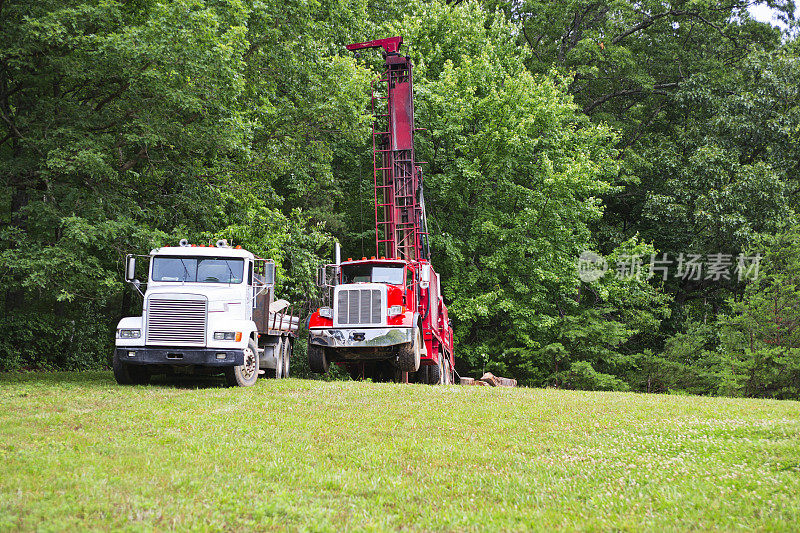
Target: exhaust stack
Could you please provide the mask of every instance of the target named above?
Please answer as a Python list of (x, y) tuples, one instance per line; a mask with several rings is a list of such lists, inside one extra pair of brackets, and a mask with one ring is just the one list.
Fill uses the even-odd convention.
[(336, 242), (335, 245), (335, 270), (333, 282), (334, 285), (337, 285), (340, 276), (341, 254), (341, 247), (339, 242)]

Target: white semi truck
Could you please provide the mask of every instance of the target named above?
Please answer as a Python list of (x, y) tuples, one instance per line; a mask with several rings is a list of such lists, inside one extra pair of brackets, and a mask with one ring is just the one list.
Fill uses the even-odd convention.
[(137, 256), (126, 256), (125, 278), (144, 298), (142, 316), (122, 318), (117, 327), (113, 368), (116, 381), (121, 384), (146, 384), (152, 374), (180, 372), (211, 375), (222, 373), (230, 386), (252, 386), (260, 375), (278, 378), (288, 377), (293, 345), (300, 319), (292, 314), (287, 301), (274, 299), (274, 262), (259, 258), (238, 246), (233, 248), (224, 240), (217, 241), (216, 246), (190, 245), (184, 238), (178, 246), (154, 249), (145, 257), (149, 259), (148, 278), (145, 293), (141, 289), (142, 283), (135, 277)]

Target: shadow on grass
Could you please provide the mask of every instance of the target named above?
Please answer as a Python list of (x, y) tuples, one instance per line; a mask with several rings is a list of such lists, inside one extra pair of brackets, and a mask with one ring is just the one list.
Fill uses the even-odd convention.
[[(111, 371), (81, 371), (77, 372), (57, 371), (53, 372), (45, 371), (29, 371), (24, 372), (0, 373), (0, 386), (15, 384), (78, 385), (89, 388), (106, 388), (110, 385), (118, 386)], [(201, 376), (174, 374), (170, 375), (158, 374), (151, 377), (149, 387), (191, 389), (226, 388), (223, 376)]]
[(51, 385), (66, 384), (77, 384), (89, 386), (107, 386), (110, 382), (114, 382), (113, 374), (109, 371), (81, 371), (77, 372), (55, 371), (26, 371), (24, 372), (16, 372), (0, 373), (0, 384), (6, 385), (17, 383), (38, 383)]

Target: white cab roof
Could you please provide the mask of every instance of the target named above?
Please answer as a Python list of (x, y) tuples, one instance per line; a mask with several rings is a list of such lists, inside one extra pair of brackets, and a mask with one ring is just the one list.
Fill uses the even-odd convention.
[(255, 255), (246, 250), (229, 247), (201, 246), (179, 246), (175, 247), (163, 247), (151, 250), (150, 256), (177, 256), (200, 257), (224, 257), (253, 259)]

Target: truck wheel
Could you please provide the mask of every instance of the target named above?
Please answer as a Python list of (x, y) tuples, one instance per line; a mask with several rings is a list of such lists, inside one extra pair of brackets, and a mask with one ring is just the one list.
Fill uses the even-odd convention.
[(438, 385), (442, 384), (442, 379), (443, 375), (442, 370), (442, 361), (440, 360), (436, 365), (432, 365), (428, 367), (428, 379), (427, 383), (431, 385)]
[(422, 343), (422, 337), (420, 328), (415, 328), (414, 341), (400, 345), (398, 357), (397, 365), (401, 372), (416, 372), (420, 366)]
[(128, 365), (121, 362), (117, 353), (116, 350), (113, 356), (112, 364), (113, 372), (115, 379), (119, 385), (132, 385), (133, 382), (128, 372)]
[(329, 366), (329, 362), (324, 347), (312, 344), (308, 344), (308, 358), (309, 366), (312, 372), (324, 374), (328, 372)]
[(112, 362), (112, 366), (115, 379), (119, 385), (145, 385), (149, 383), (150, 375), (149, 369), (142, 366), (130, 365), (121, 361), (115, 350)]
[(145, 385), (149, 384), (151, 375), (149, 367), (138, 365), (127, 365), (128, 373), (133, 381), (133, 384), (138, 385)]
[(226, 381), (229, 386), (253, 386), (257, 380), (259, 372), (259, 363), (257, 351), (257, 345), (255, 341), (250, 339), (247, 347), (244, 351), (244, 361), (241, 366), (225, 367), (225, 375)]
[(283, 371), (283, 378), (289, 378), (290, 374), (290, 360), (292, 351), (292, 347), (290, 339), (288, 337), (284, 339), (284, 347), (283, 364), (284, 362)]

